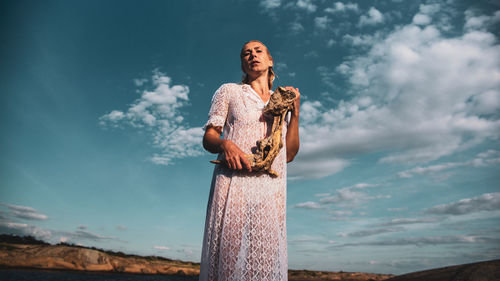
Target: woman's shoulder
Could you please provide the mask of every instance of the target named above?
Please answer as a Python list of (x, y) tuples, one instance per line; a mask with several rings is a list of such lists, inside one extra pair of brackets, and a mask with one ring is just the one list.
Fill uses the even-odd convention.
[(218, 90), (218, 91), (221, 90), (241, 90), (243, 86), (243, 84), (239, 83), (234, 83), (230, 82), (232, 83), (225, 83), (220, 86)]

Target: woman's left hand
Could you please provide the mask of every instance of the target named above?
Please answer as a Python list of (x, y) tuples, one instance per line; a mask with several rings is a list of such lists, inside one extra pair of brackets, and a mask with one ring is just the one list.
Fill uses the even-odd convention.
[(298, 88), (290, 87), (292, 86), (286, 86), (288, 87), (283, 87), (287, 90), (293, 91), (297, 96), (295, 100), (294, 101), (294, 108), (291, 112), (293, 113), (291, 114), (297, 116), (299, 115), (300, 101), (300, 93)]

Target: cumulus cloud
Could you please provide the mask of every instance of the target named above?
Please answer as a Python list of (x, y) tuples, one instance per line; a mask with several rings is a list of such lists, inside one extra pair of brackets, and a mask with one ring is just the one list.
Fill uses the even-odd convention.
[(391, 219), (390, 221), (377, 224), (376, 226), (391, 226), (404, 225), (419, 224), (423, 224), (434, 223), (439, 222), (443, 220), (442, 218), (438, 218), (432, 217), (434, 218), (399, 218)]
[(349, 161), (342, 159), (338, 158), (324, 159), (326, 158), (320, 159), (309, 158), (305, 156), (299, 157), (297, 161), (292, 162), (288, 164), (288, 170), (287, 172), (290, 180), (298, 180), (320, 178), (325, 177), (329, 175), (334, 174), (342, 170), (349, 165)]
[(500, 9), (499, 11), (495, 11), (493, 15), (489, 16), (490, 15), (478, 15), (471, 9), (470, 9), (465, 12), (466, 20), (466, 22), (464, 28), (467, 30), (485, 30), (488, 28), (493, 24), (500, 22)]
[[(318, 209), (327, 208), (328, 205), (333, 205), (337, 207), (353, 209), (362, 204), (365, 204), (370, 201), (377, 199), (390, 198), (390, 195), (377, 195), (373, 196), (364, 191), (364, 189), (377, 186), (376, 184), (361, 183), (354, 185), (345, 187), (338, 189), (332, 194), (328, 193), (320, 194), (315, 195), (320, 198), (318, 202), (314, 202), (310, 201), (297, 204), (293, 207), (311, 209)], [(332, 218), (345, 218), (345, 216), (352, 214), (352, 211), (336, 210), (331, 210), (330, 212), (334, 217)]]
[(13, 234), (19, 236), (32, 236), (36, 238), (44, 241), (48, 241), (52, 237), (52, 233), (50, 230), (46, 230), (36, 226), (31, 225), (24, 223), (20, 223), (5, 221), (0, 221), (0, 233), (4, 233)]
[(433, 165), (427, 166), (418, 166), (414, 168), (407, 170), (402, 171), (398, 173), (398, 177), (403, 178), (410, 178), (416, 175), (431, 174), (454, 168), (466, 166), (482, 167), (500, 163), (500, 152), (495, 150), (489, 150), (478, 154), (473, 160), (461, 162), (450, 162)]
[(313, 1), (311, 0), (298, 0), (296, 3), (296, 7), (300, 9), (304, 10), (310, 13), (315, 12), (317, 8), (317, 6), (311, 2)]
[(408, 210), (409, 209), (405, 207), (403, 208), (387, 208), (388, 211), (393, 212), (400, 212)]
[(127, 227), (123, 225), (117, 225), (115, 228), (120, 231), (124, 231), (127, 230)]
[[(500, 107), (495, 101), (500, 88), (500, 48), (493, 34), (483, 30), (467, 30), (463, 35), (453, 38), (442, 36), (439, 30), (431, 25), (422, 27), (410, 24), (397, 28), (387, 35), (375, 39), (370, 50), (364, 55), (352, 57), (337, 67), (337, 71), (349, 80), (353, 96), (352, 100), (341, 100), (335, 108), (324, 108), (311, 102), (304, 111), (307, 118), (301, 120), (301, 150), (296, 159), (297, 163), (307, 161), (309, 170), (322, 169), (321, 177), (332, 174), (347, 166), (351, 157), (384, 151), (386, 156), (378, 160), (382, 163), (426, 163), (500, 137), (500, 121), (497, 113)], [(333, 77), (327, 66), (318, 69), (325, 84), (333, 84)], [(332, 159), (342, 164), (328, 172), (322, 163)], [(292, 170), (291, 176), (308, 176), (304, 173)]]
[(302, 24), (298, 22), (292, 22), (290, 25), (290, 29), (292, 33), (298, 33), (304, 30), (304, 28)]
[(265, 9), (273, 9), (278, 8), (281, 4), (281, 0), (261, 0), (259, 5)]
[(316, 28), (324, 30), (326, 29), (329, 21), (329, 19), (326, 15), (322, 17), (316, 17), (314, 20), (314, 21)]
[(353, 3), (348, 2), (350, 3), (335, 2), (333, 5), (333, 7), (329, 7), (325, 9), (325, 12), (330, 13), (337, 13), (351, 11), (356, 12), (359, 10), (358, 5), (359, 4)]
[(280, 71), (284, 71), (288, 68), (287, 64), (282, 62), (279, 62), (275, 64), (277, 70)]
[(345, 237), (363, 237), (372, 236), (380, 234), (387, 233), (405, 231), (406, 229), (402, 227), (395, 227), (391, 228), (376, 228), (358, 231), (347, 233), (339, 233), (338, 236)]
[(428, 166), (426, 167), (416, 167), (412, 169), (399, 172), (398, 175), (401, 178), (409, 178), (416, 174), (422, 175), (423, 174), (433, 173), (465, 165), (465, 163), (461, 163), (457, 162), (458, 163), (446, 163)]
[(428, 209), (425, 211), (426, 213), (442, 215), (463, 215), (483, 211), (495, 211), (500, 210), (500, 191), (495, 193), (489, 193), (481, 195), (476, 197), (463, 199), (453, 203), (438, 205)]
[(48, 216), (39, 212), (35, 209), (31, 207), (7, 204), (2, 204), (10, 209), (10, 215), (11, 215), (18, 218), (32, 220), (44, 220), (48, 219)]
[(143, 91), (140, 98), (135, 101), (126, 111), (114, 110), (107, 114), (99, 118), (101, 126), (119, 127), (123, 125), (127, 125), (135, 128), (147, 130), (151, 135), (153, 145), (162, 151), (153, 155), (150, 159), (153, 163), (165, 165), (171, 164), (174, 159), (200, 155), (204, 152), (201, 146), (201, 140), (204, 130), (200, 127), (189, 127), (186, 123), (180, 109), (188, 105), (189, 101), (189, 90), (188, 86), (182, 85), (172, 85), (171, 78), (156, 70), (153, 72), (152, 82), (155, 89)]
[(413, 23), (417, 25), (426, 25), (432, 22), (432, 16), (440, 10), (440, 5), (438, 4), (432, 4), (424, 5), (426, 4), (421, 4), (419, 10), (419, 11), (413, 18)]
[(416, 246), (421, 247), (426, 246), (449, 245), (458, 244), (456, 245), (464, 244), (487, 243), (495, 242), (499, 242), (499, 239), (494, 239), (486, 237), (476, 236), (460, 235), (455, 236), (442, 236), (420, 237), (394, 238), (390, 238), (382, 240), (375, 241), (371, 241), (356, 243), (349, 243), (334, 245), (330, 248), (337, 248), (355, 246)]
[(364, 188), (369, 186), (359, 185), (354, 186), (346, 187), (339, 189), (337, 189), (333, 195), (322, 198), (319, 201), (320, 204), (333, 204), (337, 206), (350, 208), (354, 208), (362, 204), (365, 204), (370, 201), (376, 199), (390, 198), (390, 195), (379, 195), (373, 196), (360, 190)]
[(375, 25), (383, 22), (384, 21), (384, 17), (382, 13), (374, 7), (371, 7), (368, 12), (364, 15), (361, 15), (360, 19), (359, 20), (359, 24), (360, 26), (371, 25)]
[(164, 246), (156, 246), (156, 245), (152, 248), (159, 250), (171, 250), (171, 248)]
[(118, 240), (118, 238), (114, 236), (105, 236), (82, 230), (76, 230), (78, 231), (70, 232), (60, 232), (65, 234), (66, 236), (70, 237), (74, 240), (78, 240), (82, 239), (84, 240), (99, 241), (114, 240)]
[(146, 83), (147, 81), (148, 83), (148, 79), (144, 78), (136, 78), (138, 79), (133, 79), (134, 84), (138, 87), (140, 87)]
[(379, 39), (380, 34), (376, 33), (374, 34), (356, 35), (346, 34), (342, 37), (342, 41), (344, 44), (348, 44), (354, 46), (358, 46), (362, 47), (371, 46), (376, 43)]
[(326, 206), (321, 205), (317, 202), (308, 201), (308, 202), (299, 203), (293, 206), (295, 208), (315, 209), (320, 209), (325, 207)]

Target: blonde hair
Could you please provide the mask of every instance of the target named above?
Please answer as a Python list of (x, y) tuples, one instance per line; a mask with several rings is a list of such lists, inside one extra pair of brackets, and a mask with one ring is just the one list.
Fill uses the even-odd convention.
[[(268, 55), (269, 59), (273, 60), (269, 50), (265, 44), (258, 40), (251, 40), (243, 44), (242, 50), (240, 52), (240, 61), (243, 57), (243, 53), (244, 53), (243, 47), (247, 44), (253, 42), (257, 42), (261, 44), (265, 47), (267, 55)], [(269, 89), (273, 89), (273, 82), (275, 79), (275, 74), (272, 66), (271, 65), (268, 69), (268, 83)], [(246, 73), (245, 72), (243, 68), (243, 63), (241, 66), (242, 70), (244, 73), (242, 79), (242, 83), (247, 84), (248, 84), (248, 74)]]

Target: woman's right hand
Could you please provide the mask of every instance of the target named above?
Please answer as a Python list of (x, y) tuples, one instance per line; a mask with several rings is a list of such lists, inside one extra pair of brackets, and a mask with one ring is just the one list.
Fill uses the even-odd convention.
[(227, 164), (230, 169), (239, 170), (245, 169), (251, 172), (252, 170), (251, 166), (249, 162), (246, 157), (246, 154), (235, 144), (229, 140), (223, 140), (220, 146), (224, 154)]

